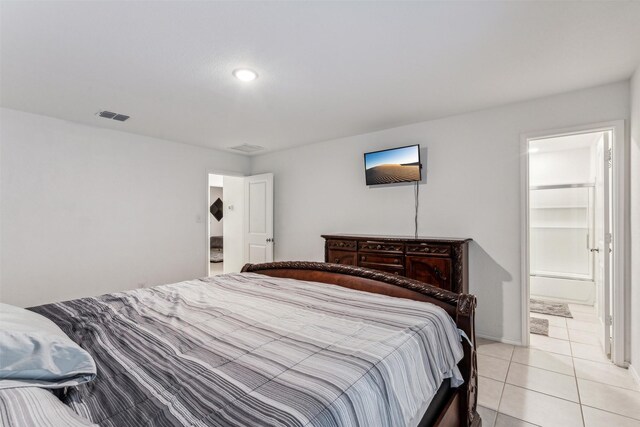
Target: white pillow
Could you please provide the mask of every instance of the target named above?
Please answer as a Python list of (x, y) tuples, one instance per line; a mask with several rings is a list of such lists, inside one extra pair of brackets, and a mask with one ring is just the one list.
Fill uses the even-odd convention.
[(0, 303), (0, 389), (31, 386), (50, 388), (57, 388), (77, 385), (94, 379), (96, 375), (96, 365), (91, 355), (66, 336), (62, 330), (50, 320), (38, 314), (22, 308)]

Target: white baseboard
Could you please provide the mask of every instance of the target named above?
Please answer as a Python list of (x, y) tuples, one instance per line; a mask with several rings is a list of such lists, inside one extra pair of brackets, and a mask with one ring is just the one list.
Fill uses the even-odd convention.
[(640, 384), (640, 376), (637, 371), (633, 365), (629, 364), (628, 368), (633, 377), (638, 384)]
[(519, 340), (512, 340), (501, 337), (497, 337), (477, 331), (476, 332), (476, 337), (499, 342), (512, 345), (521, 346), (523, 345), (521, 341)]

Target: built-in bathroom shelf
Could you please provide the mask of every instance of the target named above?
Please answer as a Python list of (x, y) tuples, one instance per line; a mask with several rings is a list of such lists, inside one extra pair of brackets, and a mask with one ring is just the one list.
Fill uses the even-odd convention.
[(577, 205), (579, 206), (573, 205), (552, 205), (548, 206), (531, 206), (531, 209), (588, 209), (588, 205)]
[(556, 225), (531, 225), (531, 228), (546, 229), (582, 229), (587, 230), (590, 228), (587, 226), (576, 226)]

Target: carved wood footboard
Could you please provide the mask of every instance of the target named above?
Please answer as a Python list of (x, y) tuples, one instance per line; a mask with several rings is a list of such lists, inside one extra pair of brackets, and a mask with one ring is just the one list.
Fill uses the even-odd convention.
[(337, 264), (310, 262), (289, 261), (260, 264), (246, 264), (241, 272), (252, 272), (275, 277), (281, 277), (332, 284), (363, 291), (433, 303), (443, 308), (455, 321), (459, 329), (465, 332), (472, 344), (463, 341), (464, 355), (458, 366), (466, 383), (456, 389), (452, 389), (451, 394), (446, 403), (440, 410), (435, 422), (424, 417), (419, 425), (424, 427), (429, 426), (449, 427), (468, 426), (477, 427), (481, 425), (481, 420), (477, 412), (477, 387), (478, 383), (475, 332), (475, 308), (477, 303), (475, 296), (468, 294), (458, 294), (429, 285), (425, 283), (391, 274), (359, 267)]

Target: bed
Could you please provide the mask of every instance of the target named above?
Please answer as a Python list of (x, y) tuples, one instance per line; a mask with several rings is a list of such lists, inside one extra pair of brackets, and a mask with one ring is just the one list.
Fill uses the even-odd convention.
[[(361, 268), (322, 263), (288, 262), (244, 266), (243, 272), (31, 308), (51, 320), (94, 357), (98, 374), (95, 380), (59, 392), (62, 402), (84, 422), (105, 426), (175, 426), (179, 425), (200, 426), (479, 426), (481, 422), (476, 410), (477, 379), (474, 340), (474, 296), (454, 294), (416, 281)], [(19, 405), (16, 401), (0, 394), (0, 406)], [(461, 330), (467, 338), (461, 342)], [(31, 414), (44, 413), (34, 409)]]

